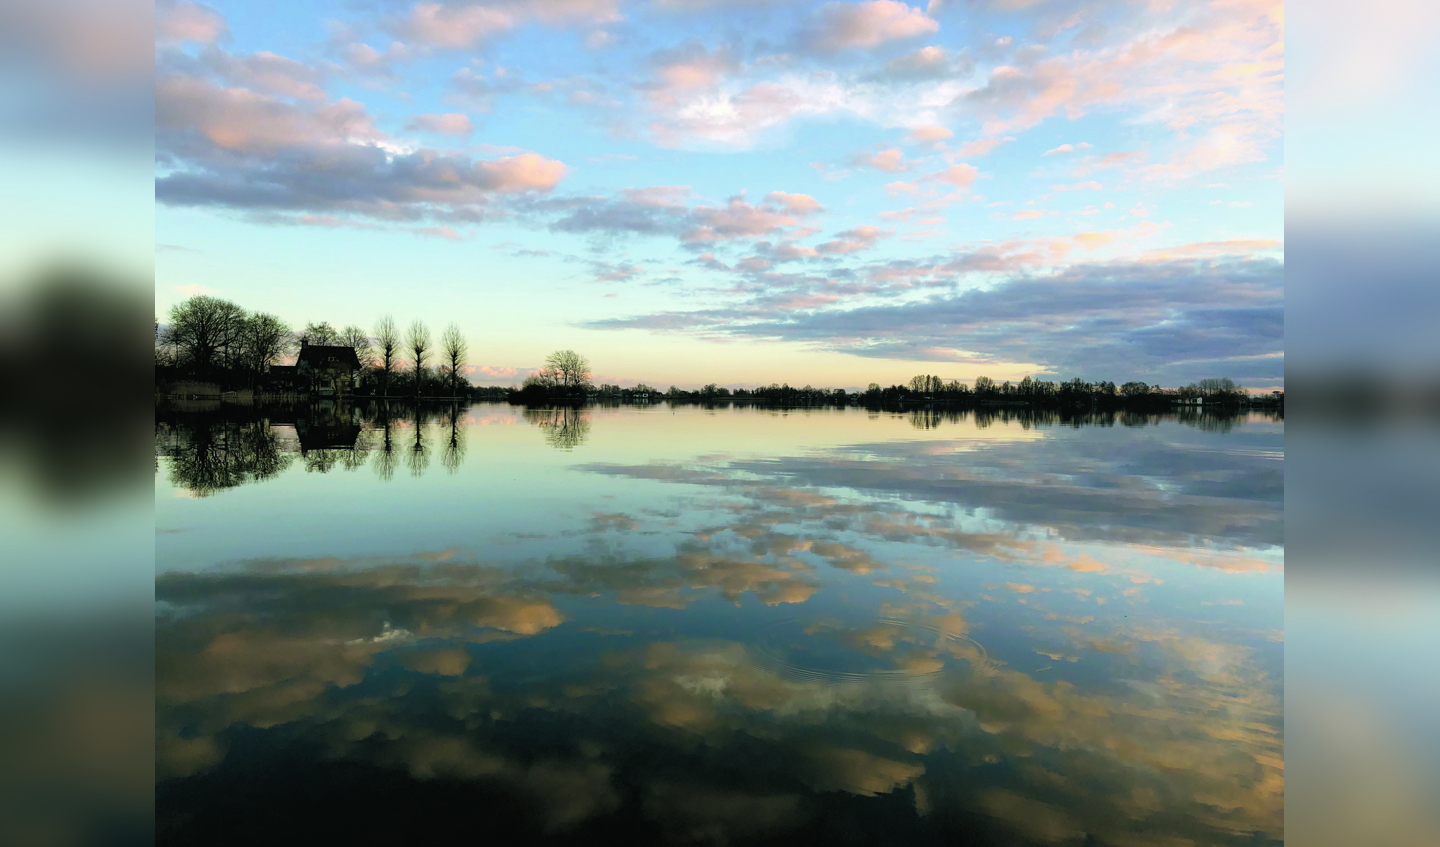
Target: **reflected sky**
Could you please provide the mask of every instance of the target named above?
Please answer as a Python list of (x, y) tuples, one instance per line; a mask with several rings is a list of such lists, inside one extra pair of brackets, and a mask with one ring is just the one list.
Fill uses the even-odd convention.
[(1266, 843), (1283, 839), (1283, 424), (1263, 418), (1040, 421), (1018, 417), (650, 407), (531, 410), (479, 404), (465, 409), (329, 409), (239, 416), (217, 409), (162, 412), (157, 429), (157, 803), (163, 836), (174, 843), (286, 831), (404, 837), (493, 808), (507, 811), (495, 836), (579, 842), (615, 834), (652, 843), (876, 843), (1093, 844)]

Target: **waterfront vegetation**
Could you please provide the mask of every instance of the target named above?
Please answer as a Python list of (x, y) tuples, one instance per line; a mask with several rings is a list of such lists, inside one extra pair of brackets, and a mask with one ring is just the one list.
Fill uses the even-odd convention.
[(462, 328), (451, 322), (435, 344), (427, 324), (416, 319), (402, 332), (392, 316), (379, 318), (372, 333), (354, 324), (339, 330), (322, 320), (295, 331), (275, 315), (248, 311), (228, 301), (202, 294), (172, 307), (167, 324), (156, 321), (155, 361), (157, 394), (183, 393), (172, 386), (207, 386), (211, 394), (248, 391), (252, 398), (287, 394), (270, 375), (294, 357), (301, 343), (352, 348), (360, 365), (353, 390), (355, 399), (418, 398), (460, 401), (501, 401), (530, 406), (582, 405), (588, 403), (757, 404), (791, 407), (944, 408), (1015, 406), (1038, 409), (1155, 411), (1175, 406), (1283, 409), (1283, 393), (1252, 394), (1228, 378), (1210, 378), (1177, 388), (1139, 382), (1090, 381), (1077, 377), (1059, 381), (1027, 376), (1015, 383), (978, 376), (971, 384), (924, 373), (887, 387), (872, 382), (863, 390), (782, 384), (733, 388), (711, 383), (699, 389), (593, 383), (591, 362), (583, 355), (568, 349), (555, 351), (518, 386), (476, 386), (469, 380), (468, 345)]

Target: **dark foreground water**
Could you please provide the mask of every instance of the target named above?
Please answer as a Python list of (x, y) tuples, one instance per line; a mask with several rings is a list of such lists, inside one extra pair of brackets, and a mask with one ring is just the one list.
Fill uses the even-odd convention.
[(161, 410), (156, 446), (157, 808), (161, 843), (407, 843), (444, 829), (481, 843), (678, 843), (1262, 845), (1283, 840), (1283, 424), (1266, 419), (1099, 418), (1085, 423), (827, 410), (636, 408), (544, 412), (478, 404), (461, 410)]

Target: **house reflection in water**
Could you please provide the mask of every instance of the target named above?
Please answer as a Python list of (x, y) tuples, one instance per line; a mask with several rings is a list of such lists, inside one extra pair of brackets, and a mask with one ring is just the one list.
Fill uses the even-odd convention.
[(326, 402), (308, 408), (308, 415), (298, 416), (294, 424), (302, 457), (310, 451), (341, 449), (353, 450), (361, 431), (360, 425), (354, 422), (352, 410), (346, 405), (337, 406)]

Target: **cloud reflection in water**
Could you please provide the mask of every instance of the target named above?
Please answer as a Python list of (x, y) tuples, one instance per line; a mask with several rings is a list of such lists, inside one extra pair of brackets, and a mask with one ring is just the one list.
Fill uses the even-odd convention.
[[(1283, 838), (1279, 430), (1215, 435), (1169, 425), (1138, 430), (1048, 430), (1040, 441), (899, 440), (867, 442), (767, 458), (732, 456), (637, 464), (577, 455), (580, 478), (643, 491), (550, 529), (551, 554), (517, 559), (480, 543), (407, 556), (246, 559), (157, 577), (157, 758), (162, 829), (182, 842), (219, 825), (257, 832), (297, 813), (300, 796), (360, 815), (333, 831), (396, 834), (404, 828), (373, 808), (407, 808), (431, 821), (455, 821), (463, 809), (506, 808), (496, 836), (586, 840), (623, 832), (640, 841), (723, 843), (778, 841), (948, 842), (965, 832), (981, 843), (1252, 843)], [(236, 824), (222, 798), (241, 791), (266, 809)], [(471, 428), (469, 456), (485, 448)]]

